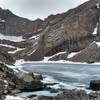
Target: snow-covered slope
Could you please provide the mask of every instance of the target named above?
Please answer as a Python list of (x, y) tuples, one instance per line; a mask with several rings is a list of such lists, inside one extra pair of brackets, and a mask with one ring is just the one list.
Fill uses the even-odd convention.
[(0, 39), (3, 40), (8, 40), (16, 42), (24, 41), (25, 39), (22, 38), (22, 36), (10, 36), (4, 35), (0, 33)]

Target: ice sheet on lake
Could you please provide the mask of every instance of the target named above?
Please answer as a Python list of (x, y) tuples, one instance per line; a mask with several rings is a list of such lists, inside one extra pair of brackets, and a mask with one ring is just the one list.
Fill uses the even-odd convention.
[(45, 96), (55, 96), (59, 93), (50, 93), (49, 91), (45, 90), (41, 91), (31, 92), (25, 92), (17, 94), (21, 97), (26, 97), (30, 95)]

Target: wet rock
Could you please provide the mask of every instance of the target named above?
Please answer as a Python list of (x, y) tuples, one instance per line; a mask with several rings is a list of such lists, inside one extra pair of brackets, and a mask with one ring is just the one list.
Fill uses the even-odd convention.
[(87, 95), (85, 91), (81, 90), (80, 91), (70, 90), (66, 90), (66, 91), (61, 93), (56, 96), (50, 97), (45, 96), (41, 96), (37, 99), (40, 100), (90, 100), (88, 95)]
[(42, 82), (34, 80), (34, 81), (29, 82), (23, 81), (23, 82), (18, 84), (17, 86), (16, 84), (16, 88), (21, 90), (24, 91), (30, 91), (43, 90), (44, 86)]
[(32, 98), (36, 97), (36, 95), (29, 95), (28, 98)]
[(4, 91), (4, 93), (9, 93), (14, 94), (16, 92), (25, 91), (29, 91), (42, 90), (44, 87), (43, 83), (39, 80), (35, 80), (31, 73), (23, 73), (15, 74), (17, 73), (12, 70), (14, 69), (9, 68), (3, 64), (1, 62), (0, 65), (0, 76), (1, 82), (0, 80), (1, 90), (1, 95)]
[(34, 76), (33, 73), (27, 73), (19, 72), (16, 74), (18, 78), (23, 80), (27, 82), (32, 82), (34, 80)]
[(39, 95), (38, 100), (53, 100), (53, 98), (48, 96), (40, 96)]
[(91, 80), (89, 88), (92, 90), (96, 91), (100, 91), (100, 80)]
[(34, 75), (35, 80), (43, 80), (43, 79), (42, 75)]

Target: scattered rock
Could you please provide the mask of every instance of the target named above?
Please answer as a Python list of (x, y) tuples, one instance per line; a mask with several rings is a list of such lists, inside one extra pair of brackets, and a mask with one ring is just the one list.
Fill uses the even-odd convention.
[(100, 94), (98, 93), (92, 93), (88, 94), (84, 91), (82, 90), (78, 91), (72, 90), (68, 90), (66, 91), (61, 93), (56, 96), (51, 97), (47, 96), (42, 96), (38, 97), (38, 100), (100, 100)]
[(43, 83), (39, 80), (39, 77), (38, 80), (33, 77), (35, 76), (31, 76), (34, 74), (30, 73), (26, 73), (22, 72), (18, 73), (14, 72), (13, 69), (9, 68), (8, 67), (1, 63), (0, 64), (0, 80), (1, 78), (0, 83), (0, 94), (3, 95), (1, 94), (5, 94), (9, 93), (12, 94), (23, 91), (29, 91), (42, 90), (44, 87)]

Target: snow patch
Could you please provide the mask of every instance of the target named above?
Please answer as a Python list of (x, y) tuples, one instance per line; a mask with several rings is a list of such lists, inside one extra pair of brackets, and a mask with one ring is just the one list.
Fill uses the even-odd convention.
[(0, 22), (4, 22), (3, 23), (6, 21), (0, 18)]
[(97, 9), (99, 9), (100, 8), (100, 4), (96, 4)]
[(24, 48), (17, 48), (17, 50), (12, 51), (8, 51), (8, 53), (13, 54), (14, 54), (19, 51), (26, 49)]
[(100, 47), (100, 42), (93, 41), (91, 45), (94, 43), (95, 43), (99, 46), (97, 47)]
[(8, 47), (11, 48), (15, 48), (13, 49), (17, 48), (11, 45), (5, 44), (0, 44), (0, 46)]
[(100, 42), (96, 42), (96, 43), (100, 48)]
[(68, 59), (73, 57), (80, 52), (74, 52), (70, 53), (67, 57)]
[(29, 56), (33, 54), (36, 50), (37, 49), (33, 50), (30, 54), (27, 55)]
[(17, 48), (14, 46), (6, 44), (0, 44), (0, 46), (2, 46), (10, 48), (16, 49), (18, 49), (13, 51), (9, 51), (7, 52), (13, 54), (17, 52), (25, 49), (26, 48)]
[(64, 52), (60, 52), (55, 54), (52, 56), (48, 57), (44, 57), (43, 61), (45, 61), (43, 62), (47, 61), (52, 58), (61, 54), (67, 53), (66, 52), (65, 50)]
[(96, 35), (97, 35), (97, 34), (98, 22), (95, 28), (93, 33), (91, 34)]
[(40, 34), (36, 35), (35, 35), (28, 39), (33, 39), (37, 40), (39, 38)]
[(33, 64), (38, 63), (42, 63), (40, 64), (45, 63), (49, 63), (54, 64), (52, 63), (62, 64), (60, 63), (65, 64), (86, 64), (88, 63), (75, 62), (63, 60), (53, 61), (43, 61), (45, 60), (39, 61), (24, 61), (24, 59), (19, 59), (21, 60), (16, 60), (16, 63), (13, 65), (17, 66), (22, 64), (26, 64), (27, 63), (28, 64), (29, 63)]
[(38, 32), (43, 30), (41, 29), (43, 28), (41, 28), (37, 30)]
[(8, 53), (13, 54), (17, 52), (25, 49), (26, 48), (17, 48), (14, 46), (6, 44), (0, 44), (0, 46), (2, 46), (10, 48), (17, 49), (17, 50), (12, 51), (8, 51)]
[(23, 36), (10, 36), (4, 35), (0, 33), (0, 39), (3, 40), (7, 40), (15, 42), (20, 42), (26, 40), (21, 37)]

